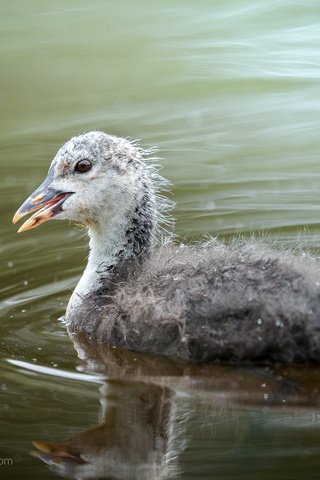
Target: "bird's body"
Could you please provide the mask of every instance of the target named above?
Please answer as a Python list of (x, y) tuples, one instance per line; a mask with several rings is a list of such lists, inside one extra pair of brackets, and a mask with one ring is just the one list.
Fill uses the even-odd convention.
[(169, 242), (156, 249), (143, 265), (121, 276), (110, 285), (106, 284), (104, 295), (94, 291), (86, 300), (84, 308), (76, 309), (69, 317), (69, 328), (71, 332), (84, 331), (93, 339), (106, 342), (110, 345), (199, 361), (268, 362), (296, 363), (320, 360), (320, 267), (317, 261), (307, 256), (296, 256), (290, 253), (272, 251), (253, 241), (226, 246), (215, 240), (192, 246), (177, 246)]
[(69, 302), (67, 316), (70, 333), (84, 331), (94, 340), (121, 347), (199, 361), (217, 360), (251, 362), (303, 362), (320, 360), (320, 266), (317, 260), (305, 255), (273, 251), (254, 242), (235, 242), (228, 246), (214, 240), (192, 246), (178, 245), (172, 240), (157, 242), (158, 226), (163, 219), (162, 214), (169, 206), (169, 202), (159, 195), (159, 190), (166, 184), (152, 164), (145, 159), (145, 152), (128, 140), (96, 132), (91, 132), (72, 139), (60, 149), (50, 168), (47, 179), (27, 200), (17, 212), (15, 221), (29, 212), (40, 209), (19, 230), (27, 230), (52, 217), (86, 223), (90, 238), (90, 253), (86, 269)]

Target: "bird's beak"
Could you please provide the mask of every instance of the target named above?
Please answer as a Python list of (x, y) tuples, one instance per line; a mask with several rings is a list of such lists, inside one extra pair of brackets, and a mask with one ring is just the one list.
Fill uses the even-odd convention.
[(35, 212), (20, 228), (17, 233), (20, 233), (29, 230), (38, 226), (42, 223), (53, 218), (55, 216), (62, 211), (63, 202), (74, 192), (63, 192), (49, 187), (49, 183), (46, 179), (24, 203), (20, 207), (15, 214), (13, 218), (13, 225), (26, 215), (30, 213)]

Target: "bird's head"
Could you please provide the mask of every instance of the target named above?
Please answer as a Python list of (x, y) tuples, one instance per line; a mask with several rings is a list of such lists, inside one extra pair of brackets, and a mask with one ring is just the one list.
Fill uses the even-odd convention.
[(29, 213), (34, 213), (20, 228), (19, 233), (36, 227), (42, 223), (53, 218), (71, 220), (91, 226), (99, 225), (102, 215), (105, 222), (119, 212), (125, 217), (133, 206), (138, 197), (141, 184), (146, 184), (149, 180), (145, 173), (143, 166), (141, 150), (128, 140), (108, 135), (102, 132), (94, 131), (73, 138), (60, 149), (52, 162), (45, 180), (29, 197), (21, 206), (13, 217), (13, 224)]

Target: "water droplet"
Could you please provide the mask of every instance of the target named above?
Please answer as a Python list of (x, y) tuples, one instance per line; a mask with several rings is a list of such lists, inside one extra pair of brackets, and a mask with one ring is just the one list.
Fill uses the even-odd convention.
[(278, 327), (283, 327), (283, 323), (279, 320), (276, 320), (275, 325)]
[(266, 401), (268, 398), (268, 394), (266, 393), (264, 393), (263, 396)]
[(28, 285), (28, 281), (26, 279), (23, 283), (25, 286)]
[(205, 207), (207, 208), (205, 209), (212, 210), (216, 209), (216, 205), (214, 201), (210, 201), (208, 202), (207, 203)]
[(24, 309), (21, 310), (22, 313), (26, 313), (26, 310)]
[(10, 269), (11, 268), (15, 265), (14, 264), (12, 261), (8, 261), (7, 265)]
[(262, 388), (266, 388), (266, 384), (264, 383), (262, 384), (261, 385)]
[(258, 325), (262, 325), (262, 320), (260, 317), (258, 320), (257, 318), (257, 323)]

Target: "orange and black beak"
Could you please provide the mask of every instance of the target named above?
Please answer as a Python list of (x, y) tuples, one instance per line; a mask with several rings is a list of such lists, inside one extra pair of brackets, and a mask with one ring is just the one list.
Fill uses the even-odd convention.
[(48, 177), (25, 202), (21, 206), (15, 214), (13, 218), (13, 224), (17, 222), (27, 214), (35, 212), (19, 229), (18, 233), (26, 231), (36, 227), (42, 223), (53, 218), (62, 211), (62, 206), (67, 197), (69, 197), (74, 192), (62, 192), (49, 187)]

